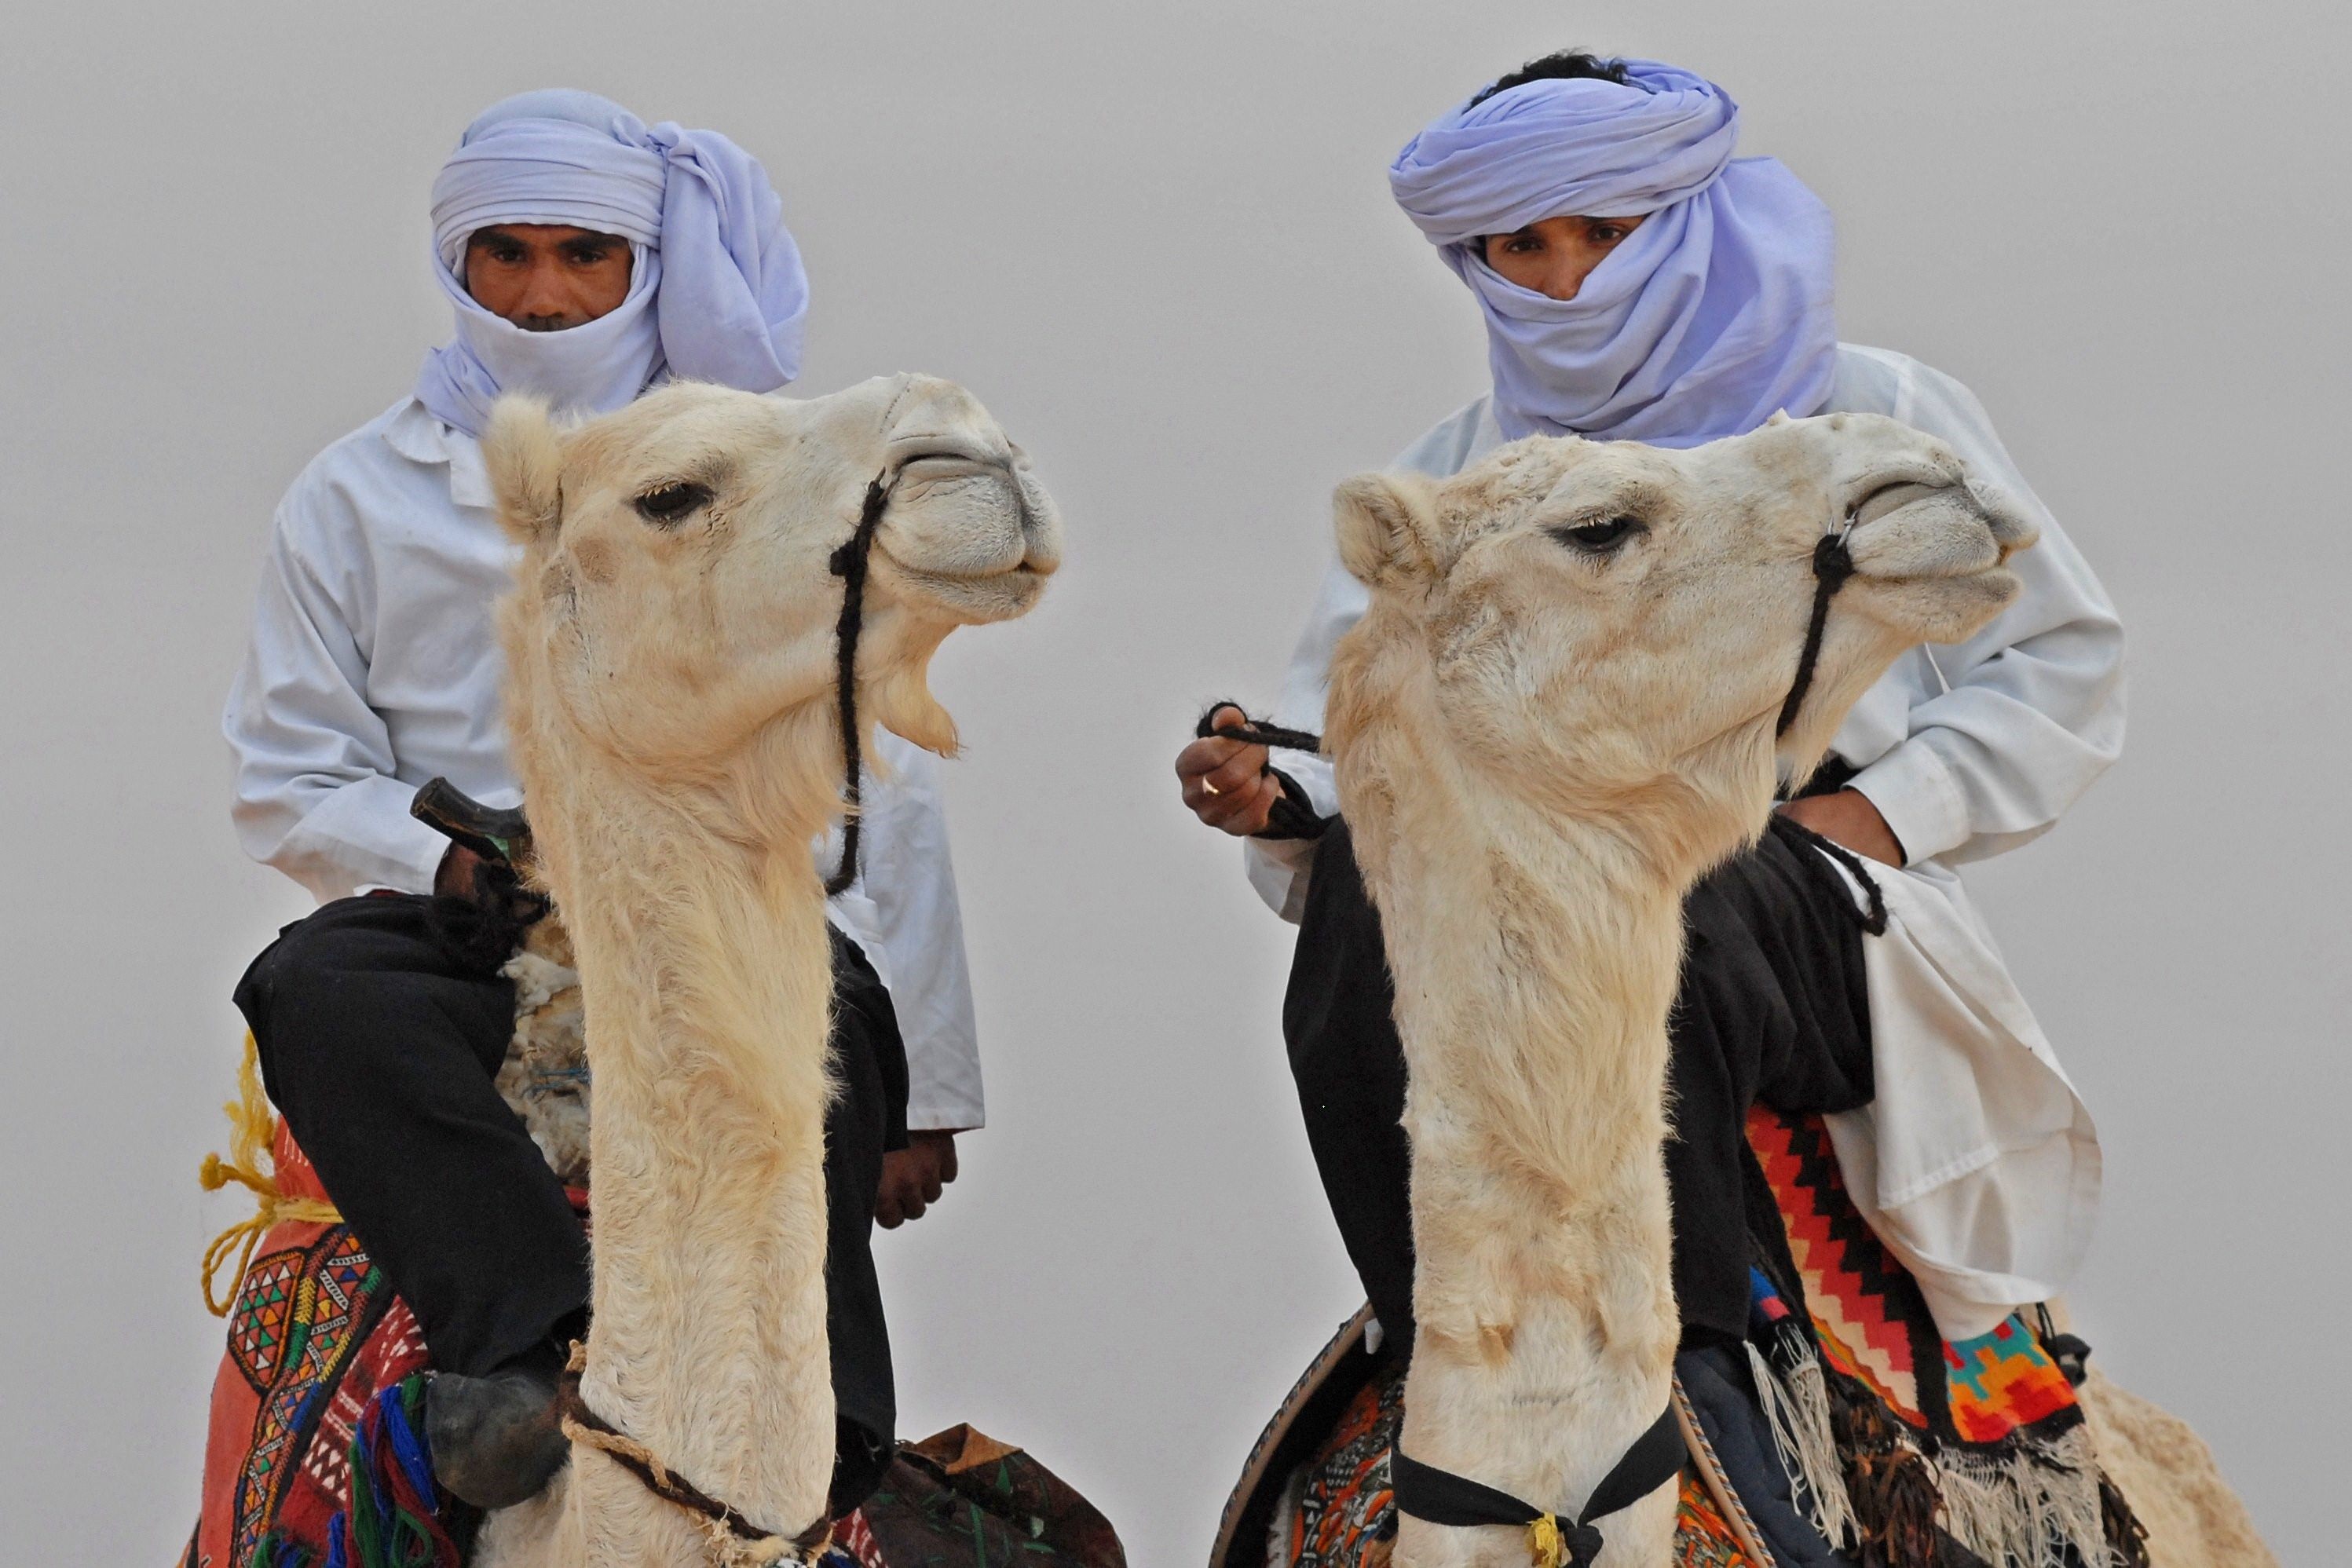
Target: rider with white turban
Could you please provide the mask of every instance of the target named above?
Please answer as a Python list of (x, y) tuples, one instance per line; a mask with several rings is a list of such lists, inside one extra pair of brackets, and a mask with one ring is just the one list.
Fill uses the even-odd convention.
[[(589, 1291), (585, 1238), (561, 1184), (491, 1083), (513, 1026), (513, 999), (476, 858), (409, 814), (417, 787), (438, 776), (492, 806), (520, 800), (499, 716), (502, 669), (491, 607), (507, 586), (513, 550), (495, 520), (477, 436), (500, 393), (526, 391), (583, 415), (619, 408), (667, 378), (695, 378), (767, 393), (796, 376), (808, 284), (779, 198), (758, 161), (718, 132), (644, 122), (615, 103), (584, 91), (537, 91), (504, 100), (472, 122), (433, 184), (433, 267), (456, 315), (456, 336), (426, 356), (412, 393), (313, 460), (280, 504), (247, 650), (223, 721), (238, 765), (234, 816), (247, 852), (301, 883), (323, 905), (254, 961), (236, 998), (255, 1030), (269, 1092), (341, 1211), (417, 1317), (438, 1372), (427, 1408), (437, 1477), (467, 1501), (498, 1507), (535, 1492), (567, 1451), (549, 1412), (562, 1345), (579, 1330)], [(828, 1115), (829, 1285), (847, 1493), (889, 1452), (894, 1399), (866, 1229), (919, 1215), (954, 1175), (953, 1133), (982, 1122), (971, 998), (933, 758), (885, 735), (893, 777), (866, 784), (864, 876), (834, 900), (837, 1051), (845, 1092)]]
[[(1980, 478), (2016, 496), (2041, 526), (2041, 542), (2014, 563), (2024, 591), (1988, 628), (1964, 643), (1913, 649), (1861, 699), (1836, 737), (1829, 763), (1786, 815), (1874, 862), (1893, 921), (1866, 948), (1867, 994), (1843, 997), (1794, 933), (1824, 874), (1780, 832), (1696, 889), (1685, 912), (1692, 939), (1673, 1024), (1676, 1118), (1667, 1157), (1676, 1222), (1675, 1281), (1688, 1343), (1740, 1343), (1749, 1287), (1736, 1168), (1759, 1047), (1744, 1031), (1791, 1017), (1822, 1051), (1807, 1109), (1826, 1112), (1855, 1203), (1913, 1272), (1948, 1341), (1979, 1335), (2063, 1286), (2084, 1255), (2095, 1211), (2100, 1162), (2092, 1126), (1950, 868), (2016, 847), (2044, 831), (2117, 755), (2124, 729), (2121, 628), (2098, 580), (2012, 466), (1979, 402), (1958, 382), (1901, 353), (1838, 342), (1833, 319), (1833, 225), (1822, 202), (1775, 160), (1734, 157), (1739, 111), (1722, 89), (1671, 65), (1555, 55), (1502, 78), (1414, 136), (1389, 170), (1394, 198), (1476, 298), (1487, 334), (1491, 388), (1409, 446), (1395, 465), (1445, 477), (1518, 436), (1577, 435), (1683, 447), (1753, 430), (1774, 414), (1885, 413), (1944, 440)], [(1302, 924), (1285, 1021), (1312, 1142), (1339, 1226), (1383, 1325), (1410, 1333), (1410, 1240), (1401, 1114), (1403, 1083), (1375, 915), (1364, 898), (1327, 759), (1209, 737), (1185, 747), (1176, 765), (1186, 803), (1208, 824), (1244, 836), (1250, 878), (1278, 914)], [(1368, 591), (1335, 562), (1328, 571), (1271, 716), (1278, 727), (1319, 733), (1333, 644), (1364, 613)], [(1279, 772), (1331, 823), (1320, 839), (1270, 837)], [(1748, 978), (1778, 966), (1780, 994), (1759, 996)]]

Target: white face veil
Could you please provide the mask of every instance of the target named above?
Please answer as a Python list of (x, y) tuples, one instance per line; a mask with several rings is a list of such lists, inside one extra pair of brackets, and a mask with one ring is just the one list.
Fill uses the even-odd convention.
[[(777, 197), (761, 164), (722, 135), (665, 123), (649, 128), (614, 102), (586, 92), (553, 89), (519, 95), (492, 107), (471, 124), (434, 184), (436, 273), (457, 314), (457, 337), (427, 355), (415, 389), (418, 400), (447, 424), (478, 434), (501, 392), (530, 392), (569, 412), (599, 413), (622, 406), (665, 376), (708, 380), (753, 392), (775, 391), (797, 375), (807, 278)], [(481, 308), (462, 279), (466, 244), (474, 231), (500, 223), (563, 225), (619, 235), (632, 246), (631, 287), (619, 308), (590, 323), (556, 332), (530, 332)]]

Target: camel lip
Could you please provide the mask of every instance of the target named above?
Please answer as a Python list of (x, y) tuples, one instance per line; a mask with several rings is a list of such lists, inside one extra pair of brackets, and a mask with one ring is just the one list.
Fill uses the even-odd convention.
[(966, 587), (985, 584), (1003, 580), (1031, 579), (1041, 581), (1053, 575), (1058, 563), (1039, 563), (1029, 551), (1010, 566), (965, 570), (914, 565), (890, 550), (881, 538), (876, 538), (875, 551), (889, 560), (893, 567), (910, 579)]

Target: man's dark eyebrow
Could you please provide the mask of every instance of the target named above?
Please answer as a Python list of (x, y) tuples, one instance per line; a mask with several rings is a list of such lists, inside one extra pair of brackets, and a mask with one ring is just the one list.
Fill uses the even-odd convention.
[(561, 241), (560, 248), (568, 252), (589, 250), (603, 251), (627, 245), (627, 241), (621, 235), (591, 232)]

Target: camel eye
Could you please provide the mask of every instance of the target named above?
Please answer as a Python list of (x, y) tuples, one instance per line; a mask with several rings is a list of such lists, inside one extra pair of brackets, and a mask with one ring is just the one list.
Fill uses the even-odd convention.
[(700, 484), (682, 481), (661, 486), (639, 495), (634, 503), (637, 511), (648, 522), (659, 528), (674, 528), (695, 509), (708, 503), (713, 495), (710, 489)]
[(1604, 555), (1614, 552), (1625, 540), (1644, 527), (1638, 519), (1628, 517), (1618, 517), (1599, 521), (1551, 529), (1552, 537), (1570, 548), (1589, 554)]

